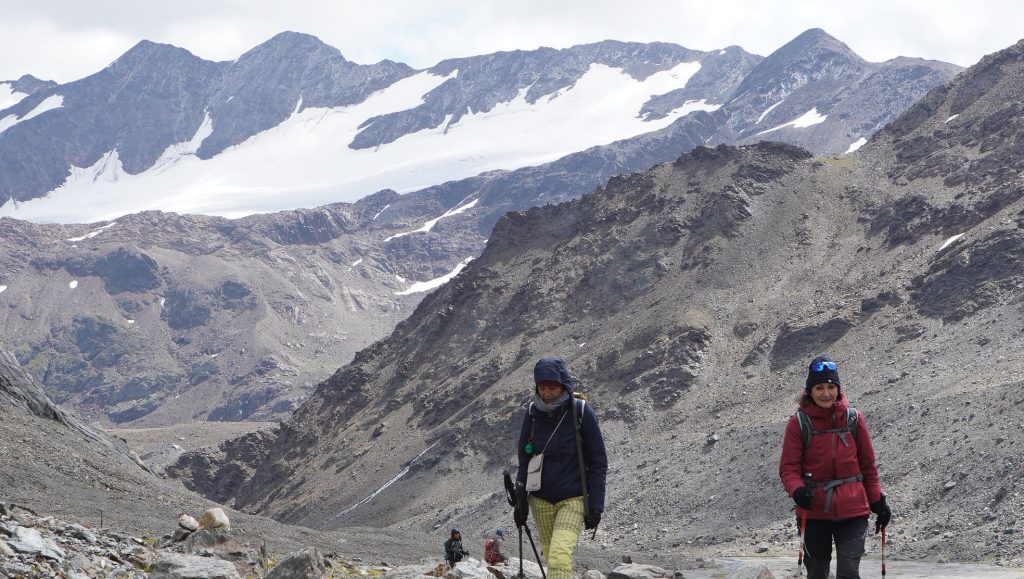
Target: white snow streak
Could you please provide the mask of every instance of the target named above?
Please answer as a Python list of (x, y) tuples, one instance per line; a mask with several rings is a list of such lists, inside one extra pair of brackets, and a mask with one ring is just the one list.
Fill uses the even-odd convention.
[(415, 457), (395, 476), (368, 496), (333, 516), (330, 520), (336, 519), (345, 515), (370, 501), (403, 477), (407, 474), (414, 463), (431, 449), (439, 443), (435, 443), (425, 449)]
[(0, 293), (3, 293), (8, 287), (7, 285), (0, 285)]
[(0, 133), (15, 125), (33, 118), (46, 112), (63, 106), (63, 96), (59, 95), (51, 95), (38, 104), (34, 109), (20, 118), (15, 115), (8, 115), (0, 120)]
[(939, 249), (941, 251), (965, 235), (966, 234), (962, 233), (950, 237), (943, 243)]
[(2, 110), (13, 106), (29, 95), (28, 94), (14, 91), (13, 85), (9, 83), (0, 83), (0, 110)]
[(867, 142), (867, 138), (861, 137), (856, 141), (852, 143), (845, 152), (844, 154), (848, 154), (853, 152), (857, 150)]
[(804, 128), (824, 122), (828, 115), (821, 116), (815, 108), (813, 108), (800, 117), (787, 123), (768, 129), (756, 134), (761, 135), (790, 126), (797, 128)]
[(363, 260), (363, 258), (360, 258), (351, 264), (351, 267), (354, 267), (359, 265)]
[[(718, 108), (705, 102), (687, 103), (663, 118), (646, 121), (638, 114), (650, 96), (682, 88), (701, 65), (687, 62), (639, 81), (620, 70), (595, 64), (572, 86), (561, 90), (557, 98), (541, 98), (529, 104), (524, 90), (510, 102), (498, 103), (491, 111), (466, 114), (456, 123), (422, 130), (374, 148), (354, 150), (346, 146), (365, 121), (375, 116), (411, 109), (423, 102), (423, 96), (448, 78), (423, 72), (401, 80), (369, 97), (364, 103), (334, 108), (305, 108), (282, 123), (206, 161), (186, 153), (201, 142), (208, 125), (185, 147), (173, 148), (163, 160), (177, 159), (137, 175), (125, 174), (118, 161), (108, 171), (114, 179), (98, 180), (98, 168), (79, 169), (47, 197), (0, 207), (0, 216), (51, 222), (94, 222), (150, 209), (231, 217), (355, 200), (385, 188), (407, 192), (493, 170), (510, 170), (552, 161), (571, 153), (666, 127), (691, 110)], [(112, 150), (103, 167), (114, 161)]]
[(399, 292), (395, 292), (395, 295), (409, 295), (413, 293), (424, 292), (432, 290), (444, 284), (459, 274), (462, 270), (474, 258), (470, 257), (458, 264), (452, 272), (441, 277), (424, 282), (415, 282), (406, 290)]
[(953, 120), (959, 116), (959, 114), (954, 114), (946, 119), (945, 123), (948, 123)]
[(204, 140), (213, 133), (213, 128), (212, 121), (207, 110), (201, 124), (191, 139), (187, 142), (170, 145), (161, 155), (150, 170), (154, 172), (162, 172), (168, 170), (169, 166), (184, 157), (195, 155)]
[(444, 218), (456, 215), (462, 213), (476, 205), (479, 199), (474, 199), (469, 203), (450, 210), (438, 217), (428, 221), (418, 229), (408, 232), (396, 234), (385, 238), (385, 242), (404, 236), (421, 232), (429, 232), (437, 222)]
[(372, 221), (374, 221), (386, 210), (390, 207), (390, 204), (386, 204), (377, 214), (376, 213), (372, 219)]
[(74, 289), (77, 288), (78, 284), (78, 281), (76, 280), (71, 280), (73, 281), (69, 282), (69, 287), (70, 289)]
[(117, 222), (112, 222), (86, 234), (82, 236), (73, 238), (68, 238), (67, 241), (69, 242), (76, 243), (88, 239), (92, 238), (98, 235), (103, 231), (115, 225)]
[(764, 118), (766, 116), (775, 108), (784, 102), (784, 99), (772, 105), (761, 114), (755, 124), (759, 124)]
[(395, 276), (398, 281), (402, 283), (406, 283), (407, 279), (402, 276), (396, 274)]

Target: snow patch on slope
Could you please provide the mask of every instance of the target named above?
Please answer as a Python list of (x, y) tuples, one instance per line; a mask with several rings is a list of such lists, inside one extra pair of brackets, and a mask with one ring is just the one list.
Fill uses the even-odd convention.
[(823, 122), (827, 119), (827, 115), (820, 115), (815, 107), (800, 117), (787, 123), (762, 131), (756, 134), (760, 135), (775, 131), (787, 127), (791, 126), (795, 128), (806, 128)]
[(28, 94), (15, 91), (13, 85), (10, 83), (0, 83), (0, 110), (2, 110), (13, 106), (29, 95)]
[(409, 295), (413, 293), (425, 292), (430, 291), (446, 283), (459, 274), (464, 268), (473, 258), (469, 257), (458, 264), (453, 271), (443, 276), (424, 282), (415, 282), (407, 289), (399, 292), (395, 292), (395, 295)]
[(470, 202), (452, 209), (438, 217), (428, 221), (418, 229), (393, 235), (385, 238), (385, 242), (390, 241), (393, 239), (420, 232), (429, 232), (441, 219), (462, 213), (474, 207), (477, 203), (479, 199), (475, 199)]
[(12, 114), (0, 119), (0, 133), (19, 123), (24, 122), (51, 110), (63, 107), (63, 96), (59, 95), (51, 95), (41, 102), (28, 113), (21, 117)]
[(281, 123), (204, 162), (191, 153), (211, 128), (206, 122), (189, 144), (165, 152), (164, 164), (134, 176), (119, 172), (116, 179), (96, 179), (97, 168), (76, 173), (46, 197), (0, 207), (0, 215), (29, 220), (65, 222), (94, 222), (148, 209), (236, 217), (252, 214), (356, 200), (384, 188), (407, 192), (493, 170), (510, 170), (553, 161), (567, 154), (664, 128), (692, 110), (714, 110), (717, 106), (698, 101), (687, 103), (661, 119), (645, 120), (638, 114), (651, 96), (680, 88), (701, 68), (699, 63), (684, 63), (639, 82), (621, 70), (595, 64), (571, 87), (562, 90), (558, 98), (526, 102), (525, 90), (510, 102), (500, 103), (490, 111), (467, 114), (456, 123), (423, 130), (372, 149), (352, 150), (347, 145), (367, 119), (413, 108), (423, 102), (423, 96), (449, 78), (424, 72), (401, 80), (356, 105), (330, 108), (306, 108)]

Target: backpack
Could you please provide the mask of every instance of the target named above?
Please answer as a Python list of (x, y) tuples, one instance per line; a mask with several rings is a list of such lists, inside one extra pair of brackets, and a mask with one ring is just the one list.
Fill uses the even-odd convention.
[(496, 539), (491, 538), (484, 541), (484, 556), (485, 562), (492, 565), (499, 563), (501, 559), (498, 554), (497, 542)]
[(845, 427), (825, 430), (814, 430), (812, 426), (810, 417), (801, 409), (798, 409), (795, 414), (799, 425), (803, 441), (803, 446), (805, 449), (809, 447), (812, 436), (829, 433), (835, 433), (839, 434), (840, 441), (848, 448), (849, 444), (846, 439), (845, 433), (851, 433), (856, 443), (858, 428), (858, 421), (859, 413), (854, 407), (848, 407), (846, 423)]

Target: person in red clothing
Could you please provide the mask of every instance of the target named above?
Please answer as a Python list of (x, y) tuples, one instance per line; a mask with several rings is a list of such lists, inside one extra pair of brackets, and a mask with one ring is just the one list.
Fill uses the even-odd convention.
[(824, 579), (828, 578), (833, 541), (836, 548), (836, 579), (859, 579), (859, 563), (864, 553), (869, 513), (877, 514), (875, 533), (885, 528), (892, 516), (881, 488), (872, 441), (864, 417), (851, 407), (841, 388), (837, 365), (829, 357), (821, 356), (812, 360), (798, 411), (786, 425), (779, 470), (783, 485), (796, 504), (797, 524), (806, 516), (806, 527), (804, 531), (804, 555), (809, 579)]

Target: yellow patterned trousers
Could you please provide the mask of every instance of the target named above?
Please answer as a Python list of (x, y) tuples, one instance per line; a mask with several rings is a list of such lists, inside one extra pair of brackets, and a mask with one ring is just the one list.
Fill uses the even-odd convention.
[(547, 579), (572, 579), (573, 553), (584, 522), (584, 506), (582, 497), (575, 497), (563, 500), (553, 504), (547, 501), (530, 495), (528, 500), (539, 532), (542, 551), (548, 566)]

